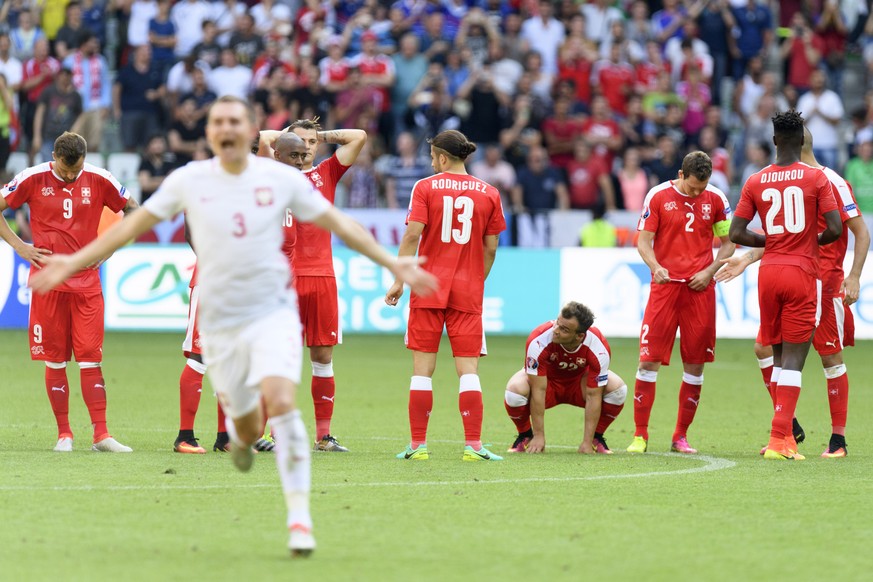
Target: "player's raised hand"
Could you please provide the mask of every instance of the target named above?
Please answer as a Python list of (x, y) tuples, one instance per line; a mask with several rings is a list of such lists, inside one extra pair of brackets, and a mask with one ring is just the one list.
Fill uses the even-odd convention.
[(25, 244), (24, 246), (15, 250), (21, 257), (35, 267), (40, 268), (44, 265), (48, 256), (52, 254), (51, 250), (40, 248), (30, 244)]
[(743, 273), (748, 263), (742, 256), (735, 256), (721, 260), (722, 266), (715, 275), (715, 280), (720, 283), (727, 283)]
[[(426, 261), (426, 257), (404, 256), (397, 258), (393, 271), (397, 279), (409, 285), (411, 291), (420, 296), (427, 296), (437, 291), (438, 287), (438, 280), (430, 273), (418, 267)], [(386, 297), (386, 302), (389, 300), (391, 290)], [(398, 300), (402, 292), (402, 286), (400, 292), (397, 296)], [(396, 281), (392, 289), (396, 286)]]
[(65, 281), (76, 272), (76, 268), (72, 260), (70, 255), (55, 255), (46, 257), (44, 266), (38, 272), (34, 273), (30, 280), (30, 285), (33, 290), (40, 294), (44, 294), (50, 291)]
[(860, 283), (858, 277), (847, 276), (841, 285), (841, 294), (843, 294), (843, 301), (846, 306), (856, 303), (859, 297)]

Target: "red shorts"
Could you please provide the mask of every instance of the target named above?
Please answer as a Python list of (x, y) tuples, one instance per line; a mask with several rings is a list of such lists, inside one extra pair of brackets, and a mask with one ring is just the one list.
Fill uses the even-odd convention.
[(681, 360), (688, 364), (700, 364), (714, 361), (716, 308), (715, 287), (711, 283), (705, 290), (700, 292), (691, 290), (686, 284), (669, 283), (660, 285), (652, 284), (649, 298), (644, 315), (640, 336), (640, 362), (659, 362), (665, 365), (669, 364), (677, 329), (681, 330), (680, 345)]
[(101, 362), (104, 333), (104, 303), (101, 291), (74, 293), (53, 291), (44, 295), (32, 294), (29, 321), (30, 345), (32, 360), (55, 362), (63, 362), (70, 361), (73, 353), (77, 362)]
[(588, 375), (586, 374), (579, 379), (565, 380), (548, 380), (546, 393), (545, 408), (549, 409), (560, 404), (567, 404), (578, 407), (585, 408), (585, 396), (583, 387), (587, 385)]
[(186, 336), (183, 342), (183, 353), (186, 358), (190, 358), (193, 355), (202, 355), (201, 338), (199, 332), (199, 286), (196, 285), (190, 289), (189, 313), (187, 325)]
[(341, 343), (342, 334), (339, 322), (338, 305), (338, 295), (336, 278), (327, 276), (301, 276), (295, 278), (295, 286), (298, 294), (299, 310), (303, 331), (304, 343), (307, 347), (320, 346), (333, 346)]
[(820, 355), (832, 355), (838, 353), (845, 347), (854, 345), (854, 322), (852, 310), (844, 304), (842, 296), (822, 297), (820, 322), (813, 337), (813, 346)]
[(431, 353), (437, 354), (444, 326), (450, 340), (454, 357), (478, 357), (486, 353), (482, 319), (482, 314), (463, 312), (452, 309), (410, 308), (409, 317), (405, 341), (407, 348), (416, 351)]
[(759, 270), (758, 283), (758, 292), (761, 318), (760, 333), (762, 345), (775, 345), (784, 342), (801, 344), (809, 341), (818, 324), (820, 314), (821, 282), (800, 268), (789, 265), (762, 265)]

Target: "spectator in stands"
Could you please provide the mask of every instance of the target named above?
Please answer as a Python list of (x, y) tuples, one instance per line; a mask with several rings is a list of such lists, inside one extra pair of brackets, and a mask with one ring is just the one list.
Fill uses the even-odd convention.
[(638, 212), (642, 210), (645, 197), (650, 188), (649, 176), (641, 164), (642, 160), (639, 149), (635, 147), (629, 147), (624, 150), (621, 167), (618, 171), (616, 176), (623, 207), (627, 211)]
[[(27, 139), (27, 144), (31, 144), (34, 136), (33, 123), (38, 102), (41, 95), (54, 81), (55, 76), (60, 70), (61, 66), (59, 62), (49, 54), (49, 44), (47, 38), (40, 38), (34, 45), (34, 55), (24, 64), (21, 90), (26, 98), (21, 103), (21, 123), (23, 132)], [(30, 159), (29, 165), (34, 165), (34, 160)], [(36, 152), (31, 148), (31, 156)]]
[(658, 75), (655, 90), (645, 93), (642, 102), (642, 107), (643, 113), (653, 124), (662, 124), (667, 114), (668, 108), (673, 105), (682, 105), (681, 98), (674, 92), (668, 71), (663, 71)]
[[(419, 52), (419, 41), (417, 36), (412, 33), (408, 33), (400, 39), (399, 51), (391, 56), (395, 73), (395, 81), (391, 89), (391, 102), (392, 106), (391, 113), (394, 119), (394, 128), (404, 128), (404, 118), (407, 111), (407, 104), (410, 96), (428, 71), (429, 64), (424, 55)], [(356, 127), (358, 126), (341, 125), (339, 127)]]
[(826, 76), (823, 70), (818, 69), (812, 72), (810, 78), (810, 91), (801, 96), (797, 105), (798, 111), (803, 115), (807, 127), (814, 136), (813, 152), (817, 160), (823, 165), (836, 170), (839, 159), (839, 148), (840, 144), (839, 125), (844, 115), (844, 106), (841, 97), (835, 92), (826, 88)]
[(166, 139), (162, 134), (154, 134), (149, 138), (143, 154), (138, 173), (138, 179), (141, 190), (142, 202), (146, 201), (160, 186), (165, 178), (176, 166), (175, 156), (168, 149)]
[(461, 120), (453, 109), (453, 103), (448, 93), (444, 80), (439, 80), (433, 87), (419, 91), (414, 92), (409, 101), (410, 113), (407, 123), (419, 139), (424, 150), (422, 153), (429, 153), (429, 147), (423, 140), (428, 137), (436, 135), (441, 132), (452, 129), (459, 129), (461, 125)]
[(824, 46), (822, 63), (827, 74), (829, 88), (838, 93), (842, 93), (842, 85), (843, 71), (845, 67), (846, 43), (850, 32), (847, 26), (840, 8), (840, 3), (835, 0), (824, 0), (820, 15), (815, 25), (815, 35), (823, 40)]
[(516, 183), (516, 172), (512, 165), (503, 159), (502, 148), (497, 144), (489, 144), (484, 149), (484, 155), (480, 160), (471, 164), (470, 169), (471, 174), (497, 188), (500, 193), (504, 208), (511, 208), (511, 192)]
[(635, 41), (645, 48), (649, 42), (654, 40), (654, 36), (652, 30), (652, 22), (649, 16), (649, 8), (645, 0), (634, 0), (630, 7), (630, 18), (626, 21), (625, 33), (628, 38)]
[(176, 109), (176, 120), (170, 127), (168, 134), (169, 151), (174, 155), (179, 166), (187, 164), (192, 158), (197, 149), (203, 147), (205, 143), (205, 120), (198, 120), (196, 116), (196, 102), (192, 99), (184, 99)]
[(557, 60), (558, 50), (565, 38), (565, 29), (563, 24), (553, 17), (554, 9), (551, 0), (538, 0), (538, 14), (527, 19), (523, 22), (520, 33), (520, 39), (526, 42), (530, 49), (539, 53), (542, 60), (542, 68), (545, 73), (557, 74)]
[[(689, 68), (694, 67), (700, 70), (703, 81), (709, 83), (713, 72), (713, 59), (708, 53), (708, 46), (696, 37), (687, 37), (674, 44), (672, 48), (678, 47), (674, 54), (670, 54), (673, 83), (687, 80)], [(688, 28), (696, 29), (696, 25), (691, 24)], [(671, 39), (671, 43), (677, 39)]]
[[(445, 63), (443, 69), (443, 73), (446, 79), (449, 93), (454, 98), (462, 86), (467, 82), (470, 77), (472, 72), (462, 55), (462, 51), (452, 51), (445, 56)], [(435, 62), (441, 62), (441, 58), (437, 57)]]
[[(725, 192), (730, 191), (730, 185), (733, 181), (734, 173), (730, 154), (726, 148), (720, 146), (716, 130), (710, 126), (704, 126), (700, 131), (696, 141), (697, 145), (696, 149), (704, 152), (708, 154), (712, 162), (712, 174), (709, 182)], [(695, 142), (689, 141), (689, 146)]]
[(602, 96), (592, 98), (591, 115), (584, 125), (583, 131), (592, 147), (595, 155), (600, 158), (605, 166), (611, 169), (615, 158), (620, 152), (623, 146), (623, 141), (621, 129), (611, 114), (606, 98)]
[(180, 0), (171, 8), (171, 19), (176, 28), (176, 42), (175, 53), (178, 58), (183, 58), (189, 55), (194, 47), (202, 40), (202, 25), (205, 20), (213, 19), (214, 8), (203, 0)]
[(80, 45), (83, 37), (82, 32), (89, 30), (82, 24), (82, 15), (81, 6), (78, 1), (74, 0), (66, 5), (64, 25), (59, 29), (55, 38), (54, 51), (58, 58), (62, 60), (73, 53)]
[[(11, 55), (11, 45), (9, 35), (4, 32), (0, 32), (0, 73), (5, 77), (7, 89), (12, 92), (13, 96), (19, 91), (23, 78), (23, 66), (21, 61)], [(17, 97), (14, 101), (16, 103)]]
[(231, 34), (229, 46), (235, 53), (238, 64), (251, 69), (257, 56), (265, 50), (266, 44), (263, 36), (256, 31), (254, 27), (254, 18), (249, 14), (242, 14), (237, 21), (237, 30)]
[(619, 52), (624, 59), (630, 63), (635, 63), (645, 59), (646, 55), (645, 48), (634, 40), (628, 39), (625, 34), (625, 25), (623, 20), (616, 20), (612, 22), (610, 32), (605, 39), (600, 45), (599, 54), (601, 58), (609, 58), (611, 51), (612, 45), (617, 45), (621, 48)]
[(567, 210), (570, 206), (570, 199), (567, 186), (559, 169), (549, 166), (548, 155), (545, 149), (541, 147), (532, 147), (528, 153), (527, 158), (527, 165), (518, 170), (517, 177), (517, 182), (511, 194), (513, 212), (517, 214), (533, 212), (537, 213), (554, 209)]
[[(46, 0), (42, 3), (42, 8), (38, 16), (39, 23), (49, 41), (54, 41), (60, 28), (62, 27), (66, 17), (66, 8), (67, 2), (63, 0)], [(19, 9), (15, 10), (11, 8), (14, 2), (4, 2), (2, 8), (0, 8), (0, 22), (9, 17), (8, 23), (14, 26), (17, 21), (17, 17), (20, 11), (24, 9), (23, 3), (19, 3)], [(6, 7), (10, 7), (8, 16), (3, 13)], [(60, 59), (56, 53), (54, 55)]]
[[(741, 172), (741, 184), (745, 184), (752, 174), (756, 173), (771, 163), (772, 151), (768, 142), (764, 141), (753, 141), (746, 144), (746, 163)], [(737, 201), (732, 199), (732, 203)]]
[(272, 0), (263, 0), (251, 7), (249, 14), (253, 17), (255, 30), (259, 34), (263, 36), (268, 36), (287, 37), (292, 29), (292, 13), (291, 9), (288, 5)]
[(396, 81), (396, 74), (393, 60), (385, 54), (381, 54), (378, 50), (378, 35), (370, 30), (361, 35), (362, 47), (362, 52), (350, 59), (350, 66), (359, 68), (362, 75), (362, 81), (364, 85), (378, 89), (382, 95), (382, 108), (380, 112), (380, 130), (382, 134), (390, 139), (394, 134), (393, 119), (390, 115), (392, 104), (389, 91)]
[(29, 11), (22, 11), (20, 15), (17, 26), (11, 29), (10, 34), (11, 52), (12, 56), (23, 62), (29, 60), (33, 55), (36, 42), (41, 39), (45, 39), (45, 35), (40, 28), (36, 27), (33, 13)]
[(873, 139), (868, 138), (857, 146), (857, 156), (849, 160), (845, 168), (844, 177), (853, 186), (854, 194), (861, 212), (866, 214), (873, 213)]
[(335, 93), (344, 88), (347, 80), (348, 74), (350, 68), (349, 61), (344, 55), (344, 44), (341, 36), (335, 35), (328, 40), (327, 47), (327, 56), (320, 59), (318, 63), (320, 74), (320, 82), (330, 93)]
[(826, 47), (823, 39), (815, 34), (803, 12), (797, 12), (793, 18), (791, 32), (792, 36), (783, 43), (780, 49), (781, 58), (788, 61), (787, 70), (787, 84), (792, 86), (802, 93), (808, 90), (810, 86), (809, 81), (811, 72), (819, 66)]
[(498, 142), (500, 129), (504, 121), (500, 112), (510, 104), (510, 98), (497, 90), (493, 82), (493, 75), (488, 66), (482, 66), (474, 71), (459, 91), (456, 98), (469, 101), (469, 114), (465, 117), (461, 115), (462, 121), (461, 130), (472, 142), (482, 144)]
[(220, 54), (223, 46), (217, 41), (218, 33), (218, 29), (214, 21), (210, 20), (204, 20), (202, 26), (202, 39), (192, 50), (191, 55), (197, 60), (206, 63), (211, 69), (220, 65)]
[[(0, 22), (5, 23), (8, 29), (17, 27), (20, 16), (23, 12), (34, 12), (37, 16), (40, 11), (33, 0), (8, 0), (0, 4)], [(45, 12), (48, 6), (42, 6), (42, 12)], [(61, 21), (53, 31), (54, 33), (62, 23)], [(63, 13), (59, 17), (63, 20)], [(60, 10), (63, 12), (63, 5)]]
[(221, 47), (225, 47), (229, 45), (231, 35), (236, 29), (237, 21), (239, 17), (246, 13), (247, 8), (244, 2), (237, 0), (224, 0), (211, 3), (210, 19), (215, 23), (217, 30), (217, 42)]
[(518, 12), (512, 12), (505, 17), (502, 30), (502, 43), (506, 56), (515, 60), (521, 62), (528, 46), (528, 42), (522, 36), (521, 32), (523, 24), (523, 20)]
[(448, 54), (452, 48), (452, 44), (446, 39), (449, 38), (445, 30), (445, 21), (442, 11), (435, 10), (422, 16), (423, 23), (423, 27), (421, 31), (416, 34), (420, 40), (420, 47), (423, 52), (424, 56), (430, 60), (438, 56), (444, 56)]
[(289, 89), (296, 86), (297, 76), (297, 71), (294, 63), (288, 59), (285, 55), (291, 56), (288, 51), (284, 51), (283, 41), (271, 39), (266, 42), (264, 51), (257, 56), (252, 67), (253, 76), (252, 85), (257, 89), (264, 88)]
[(348, 73), (348, 79), (344, 89), (337, 93), (334, 112), (336, 127), (361, 129), (370, 133), (378, 131), (379, 116), (382, 109), (383, 94), (376, 88), (372, 86), (364, 85), (360, 70), (356, 67), (351, 67)]
[(537, 128), (539, 124), (533, 117), (531, 97), (524, 94), (514, 96), (510, 110), (510, 115), (504, 119), (504, 125), (499, 134), (499, 142), (504, 151), (505, 158), (517, 171), (523, 166), (532, 147), (541, 147), (543, 143), (541, 134)]
[[(551, 165), (564, 170), (574, 157), (577, 141), (584, 133), (584, 123), (579, 119), (572, 116), (570, 110), (572, 102), (569, 98), (563, 97), (554, 101), (553, 114), (545, 119), (540, 127), (546, 147), (550, 157)], [(568, 176), (570, 182), (572, 191), (572, 179)], [(587, 143), (586, 148), (590, 150)]]
[(85, 138), (90, 152), (98, 152), (102, 143), (103, 129), (104, 123), (109, 114), (112, 103), (112, 87), (109, 70), (106, 60), (100, 53), (100, 46), (97, 37), (90, 31), (84, 30), (79, 40), (79, 48), (63, 61), (63, 66), (70, 69), (73, 74), (73, 83), (82, 98), (84, 111), (78, 133)]
[(712, 97), (708, 83), (704, 82), (700, 69), (692, 65), (688, 70), (687, 80), (681, 81), (676, 85), (676, 93), (685, 104), (682, 126), (689, 140), (693, 140), (705, 124), (705, 111), (712, 101)]
[(506, 95), (513, 95), (515, 89), (524, 69), (520, 62), (507, 57), (502, 43), (499, 38), (489, 43), (489, 54), (488, 61), (492, 73), (494, 86), (500, 92)]
[(627, 111), (627, 115), (618, 122), (625, 147), (641, 147), (646, 148), (654, 146), (655, 140), (655, 124), (648, 120), (643, 113), (642, 100), (639, 94), (633, 94), (628, 98)]
[(613, 45), (610, 49), (609, 57), (594, 63), (593, 77), (599, 86), (601, 94), (605, 97), (612, 112), (619, 116), (624, 116), (626, 112), (626, 99), (633, 92), (635, 79), (633, 67), (623, 58), (621, 45)]
[(149, 22), (149, 43), (151, 47), (151, 58), (152, 66), (160, 73), (162, 81), (166, 77), (175, 60), (175, 48), (177, 41), (176, 28), (170, 18), (171, 0), (158, 0), (158, 14)]
[(83, 105), (83, 99), (73, 84), (73, 72), (67, 68), (63, 68), (56, 74), (54, 84), (46, 88), (40, 95), (34, 117), (34, 138), (31, 147), (31, 157), (38, 152), (43, 162), (52, 160), (52, 152), (55, 139), (66, 131), (71, 130), (75, 132), (82, 125)]
[(736, 38), (736, 45), (737, 53), (733, 61), (733, 75), (735, 80), (742, 78), (749, 59), (756, 56), (766, 57), (766, 51), (773, 41), (773, 25), (771, 12), (767, 6), (755, 0), (748, 0), (744, 7), (733, 7), (732, 10), (738, 31)]
[(417, 181), (432, 174), (431, 158), (417, 154), (417, 146), (411, 133), (402, 131), (398, 136), (396, 142), (396, 155), (384, 155), (377, 161), (376, 170), (384, 187), (385, 197), (388, 209), (408, 208), (413, 187)]
[(208, 78), (209, 87), (217, 96), (232, 95), (246, 100), (251, 90), (252, 78), (252, 70), (238, 63), (235, 51), (231, 48), (224, 48), (221, 53), (221, 65), (212, 71)]
[(341, 178), (340, 183), (344, 185), (347, 193), (344, 208), (378, 208), (380, 203), (379, 196), (378, 177), (375, 170), (371, 152), (371, 146), (369, 141), (359, 153), (354, 163)]
[(609, 167), (603, 166), (603, 161), (599, 158), (592, 155), (591, 147), (584, 138), (580, 137), (574, 141), (573, 158), (566, 164), (566, 171), (571, 208), (588, 210), (604, 206), (606, 210), (616, 210), (615, 193)]
[(169, 71), (166, 84), (168, 97), (168, 106), (171, 111), (174, 110), (179, 101), (180, 96), (192, 91), (194, 86), (193, 75), (194, 68), (200, 69), (204, 74), (208, 84), (208, 79), (211, 72), (210, 67), (204, 62), (198, 61), (192, 54), (176, 63)]
[(650, 189), (662, 183), (673, 179), (677, 176), (682, 164), (682, 157), (679, 153), (677, 143), (673, 138), (668, 135), (663, 135), (658, 139), (655, 157), (648, 165), (648, 171), (650, 178)]
[(581, 13), (585, 16), (586, 28), (586, 36), (596, 43), (601, 45), (606, 40), (609, 33), (615, 23), (624, 21), (624, 17), (621, 11), (617, 8), (608, 0), (593, 0), (590, 2), (581, 5)]
[(499, 40), (499, 32), (481, 8), (475, 7), (468, 11), (461, 23), (454, 45), (456, 50), (468, 49), (471, 59), (471, 65), (480, 66), (488, 61), (490, 44)]
[[(0, 74), (0, 168), (5, 170), (11, 151), (11, 130), (12, 118), (14, 111), (13, 98), (12, 93), (7, 85), (6, 80), (4, 75)], [(1, 215), (0, 220), (6, 220)]]
[(158, 9), (156, 0), (132, 0), (129, 7), (129, 15), (127, 35), (128, 44), (132, 47), (136, 47), (149, 43), (149, 23), (157, 14)]
[(162, 72), (152, 64), (150, 45), (143, 45), (134, 49), (131, 62), (120, 70), (113, 88), (113, 110), (115, 118), (120, 121), (122, 143), (127, 152), (135, 152), (146, 143), (147, 137), (162, 125), (162, 102), (165, 92)]
[(524, 72), (529, 79), (531, 84), (531, 90), (537, 96), (546, 104), (551, 104), (553, 83), (556, 75), (544, 69), (541, 55), (536, 51), (529, 51), (525, 56), (523, 62), (524, 68)]
[(635, 79), (635, 91), (640, 95), (645, 95), (650, 92), (658, 91), (658, 78), (662, 73), (666, 73), (669, 79), (671, 71), (671, 67), (670, 63), (664, 60), (661, 51), (661, 45), (655, 41), (649, 41), (645, 46), (646, 54), (646, 58), (640, 61), (634, 65)]
[(689, 10), (689, 18), (696, 18), (700, 38), (707, 44), (709, 54), (713, 60), (713, 69), (711, 82), (714, 104), (721, 104), (722, 80), (727, 76), (730, 59), (731, 49), (736, 50), (734, 38), (731, 33), (736, 23), (728, 0), (697, 0)]
[(580, 230), (580, 242), (581, 246), (589, 248), (611, 248), (617, 246), (617, 229), (605, 217), (605, 209), (603, 204), (592, 209), (592, 220), (584, 225)]
[(309, 69), (304, 68), (300, 77), (305, 80), (305, 84), (293, 89), (289, 95), (289, 110), (293, 119), (311, 119), (317, 117), (324, 123), (324, 127), (334, 127), (331, 111), (335, 100), (335, 95), (327, 90), (319, 81), (319, 70), (313, 65)]
[(681, 5), (679, 0), (663, 0), (663, 8), (652, 15), (651, 24), (651, 32), (655, 40), (663, 45), (671, 38), (677, 36), (681, 36), (682, 32), (681, 27), (686, 15), (684, 9)]
[(195, 103), (195, 112), (194, 116), (197, 121), (205, 120), (207, 114), (210, 107), (217, 97), (216, 93), (210, 90), (206, 79), (206, 75), (202, 69), (195, 67), (192, 71), (192, 90), (182, 96), (182, 100), (189, 99), (193, 99)]

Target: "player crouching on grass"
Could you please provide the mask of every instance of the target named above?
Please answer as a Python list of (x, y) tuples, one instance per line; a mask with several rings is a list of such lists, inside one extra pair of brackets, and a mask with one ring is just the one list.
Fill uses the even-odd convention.
[(508, 382), (505, 394), (505, 405), (508, 415), (518, 428), (518, 436), (508, 452), (540, 453), (545, 451), (544, 411), (560, 403), (585, 408), (584, 433), (578, 452), (586, 454), (612, 454), (605, 441), (604, 433), (624, 407), (627, 393), (626, 383), (616, 374), (609, 370), (611, 352), (606, 339), (597, 328), (592, 327), (594, 316), (590, 309), (583, 304), (571, 301), (564, 306), (556, 320), (545, 322), (533, 330), (527, 339), (525, 368), (515, 373)]

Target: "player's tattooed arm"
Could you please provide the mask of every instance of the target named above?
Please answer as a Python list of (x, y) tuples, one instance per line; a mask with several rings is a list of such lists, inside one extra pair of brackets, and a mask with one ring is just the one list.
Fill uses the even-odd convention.
[(725, 258), (719, 261), (722, 266), (715, 276), (715, 280), (721, 283), (725, 283), (730, 281), (742, 274), (747, 267), (753, 263), (760, 260), (763, 255), (764, 248), (754, 248), (740, 255)]
[(128, 198), (127, 202), (122, 210), (125, 215), (140, 207), (136, 200), (132, 198)]
[(340, 130), (319, 131), (317, 135), (320, 142), (340, 145), (335, 154), (340, 163), (345, 166), (349, 166), (354, 163), (367, 141), (367, 132), (357, 129), (338, 129)]

